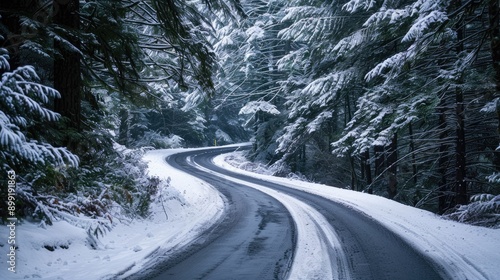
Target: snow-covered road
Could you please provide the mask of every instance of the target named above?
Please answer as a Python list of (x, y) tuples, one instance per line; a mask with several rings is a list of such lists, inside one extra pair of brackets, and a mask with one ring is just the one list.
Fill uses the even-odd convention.
[(167, 160), (170, 165), (191, 175), (199, 178), (217, 188), (224, 197), (226, 207), (223, 216), (214, 222), (213, 226), (200, 233), (199, 237), (187, 247), (173, 254), (168, 251), (164, 252), (160, 251), (150, 256), (149, 261), (140, 272), (130, 277), (130, 279), (281, 279), (285, 278), (289, 269), (295, 248), (295, 228), (293, 220), (285, 207), (278, 201), (272, 197), (252, 188), (247, 187), (210, 174), (195, 167), (191, 160), (193, 156), (198, 155), (204, 151), (190, 151), (169, 156)]
[[(318, 195), (305, 192), (279, 184), (228, 171), (215, 165), (211, 160), (218, 154), (229, 152), (235, 148), (222, 148), (176, 154), (168, 159), (169, 164), (214, 185), (229, 199), (228, 208), (229, 214), (235, 211), (234, 193), (228, 193), (228, 188), (255, 190), (274, 198), (273, 202), (261, 195), (247, 194), (245, 200), (256, 201), (260, 205), (283, 204), (293, 218), (296, 230), (288, 223), (279, 223), (283, 232), (283, 226), (290, 226), (290, 232), (295, 232), (296, 245), (294, 252), (292, 265), (287, 275), (288, 279), (438, 279), (447, 278), (446, 270), (407, 244), (403, 239), (363, 213)], [(163, 266), (158, 278), (186, 279), (186, 271), (189, 267), (189, 279), (223, 279), (235, 277), (235, 279), (256, 279), (268, 275), (263, 279), (283, 278), (284, 274), (265, 274), (270, 268), (264, 265), (256, 265), (248, 260), (260, 260), (273, 265), (272, 271), (283, 271), (283, 254), (275, 244), (284, 242), (277, 235), (272, 242), (262, 242), (258, 253), (250, 254), (249, 248), (258, 236), (254, 232), (259, 229), (255, 222), (246, 222), (244, 233), (222, 223), (216, 227), (222, 233), (213, 238), (212, 232), (207, 232), (209, 242), (196, 244), (196, 251), (182, 256), (180, 264), (170, 261), (167, 267)], [(227, 242), (215, 242), (220, 239), (225, 240), (230, 236), (229, 240), (237, 240), (238, 246), (223, 247)], [(280, 252), (274, 256), (275, 260), (269, 258), (269, 252)], [(285, 254), (290, 248), (284, 246)], [(255, 210), (250, 210), (252, 217)], [(146, 276), (141, 273), (138, 278)], [(245, 274), (237, 274), (244, 270)]]

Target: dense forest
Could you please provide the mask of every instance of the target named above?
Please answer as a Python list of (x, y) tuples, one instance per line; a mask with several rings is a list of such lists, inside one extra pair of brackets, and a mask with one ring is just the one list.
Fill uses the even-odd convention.
[[(0, 172), (7, 174), (11, 169), (17, 173), (17, 216), (43, 220), (47, 224), (58, 219), (66, 219), (92, 233), (103, 232), (110, 228), (115, 217), (138, 217), (147, 215), (150, 199), (159, 184), (158, 179), (148, 177), (142, 155), (148, 149), (217, 145), (252, 140), (253, 146), (248, 158), (269, 165), (278, 176), (298, 176), (304, 179), (375, 194), (462, 220), (472, 219), (471, 210), (479, 212), (488, 222), (498, 222), (500, 183), (500, 3), (495, 0), (350, 0), (271, 0), (267, 1), (253, 0), (0, 0)], [(4, 198), (7, 178), (0, 175)], [(2, 218), (6, 217), (7, 203), (2, 201)], [(95, 223), (82, 219), (81, 215), (95, 218)]]

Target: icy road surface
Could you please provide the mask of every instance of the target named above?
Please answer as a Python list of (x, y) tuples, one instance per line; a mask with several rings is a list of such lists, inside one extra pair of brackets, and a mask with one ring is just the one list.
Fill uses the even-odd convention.
[(404, 240), (375, 220), (356, 210), (318, 195), (287, 187), (280, 184), (229, 171), (215, 165), (211, 160), (217, 155), (232, 151), (236, 148), (217, 148), (198, 151), (192, 151), (171, 155), (167, 160), (169, 164), (185, 172), (204, 180), (217, 188), (226, 199), (226, 214), (186, 249), (175, 254), (163, 253), (151, 254), (148, 269), (134, 275), (130, 279), (316, 279), (439, 279), (448, 278), (446, 270), (408, 245)]

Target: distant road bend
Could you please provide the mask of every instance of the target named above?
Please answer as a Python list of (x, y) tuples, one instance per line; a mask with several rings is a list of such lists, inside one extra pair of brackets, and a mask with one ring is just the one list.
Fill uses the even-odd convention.
[[(132, 279), (167, 279), (178, 280), (203, 279), (284, 279), (297, 277), (295, 265), (306, 261), (305, 268), (320, 264), (322, 270), (332, 271), (332, 274), (299, 274), (299, 278), (308, 275), (306, 279), (419, 279), (441, 279), (446, 278), (441, 271), (426, 258), (414, 250), (400, 238), (374, 220), (343, 205), (319, 196), (223, 169), (215, 165), (211, 160), (217, 155), (234, 151), (237, 147), (217, 148), (179, 153), (167, 158), (167, 162), (174, 167), (203, 180), (217, 188), (227, 200), (224, 217), (208, 230), (186, 249), (172, 256), (164, 256), (161, 261), (155, 260), (150, 268), (129, 278)], [(318, 223), (318, 238), (323, 239), (321, 244), (331, 244), (333, 239), (339, 241), (341, 249), (325, 246), (314, 248), (307, 248), (312, 256), (325, 256), (326, 260), (301, 258), (295, 259), (299, 246), (304, 249), (305, 244), (296, 244), (305, 237), (301, 233), (300, 221), (295, 221), (290, 210), (290, 203), (283, 203), (269, 194), (277, 191), (283, 196), (288, 197), (286, 201), (299, 201), (314, 212), (319, 212), (334, 233), (327, 230)], [(245, 184), (257, 185), (270, 191), (262, 192)]]

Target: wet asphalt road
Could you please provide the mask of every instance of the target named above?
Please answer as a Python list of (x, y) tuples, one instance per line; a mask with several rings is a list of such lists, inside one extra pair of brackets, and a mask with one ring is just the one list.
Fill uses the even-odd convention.
[(284, 279), (289, 269), (295, 249), (295, 228), (293, 220), (284, 206), (274, 198), (256, 190), (208, 174), (193, 167), (186, 162), (186, 157), (196, 154), (190, 152), (169, 156), (168, 164), (202, 179), (218, 189), (226, 199), (226, 211), (222, 219), (213, 226), (184, 251), (169, 257), (156, 254), (152, 262), (156, 265), (129, 278), (131, 279), (164, 279), (168, 280), (211, 279)]
[(323, 214), (340, 237), (344, 251), (349, 260), (349, 268), (353, 279), (372, 279), (421, 280), (446, 278), (434, 264), (414, 250), (400, 238), (366, 215), (322, 197), (244, 175), (228, 171), (214, 165), (210, 160), (216, 155), (229, 152), (236, 148), (221, 148), (176, 154), (168, 158), (168, 163), (215, 186), (227, 198), (228, 210), (226, 215), (185, 251), (165, 259), (141, 274), (134, 275), (131, 279), (166, 279), (178, 280), (201, 279), (285, 279), (292, 262), (297, 232), (292, 219), (284, 206), (275, 199), (252, 188), (240, 185), (197, 169), (188, 163), (189, 159), (204, 167), (219, 173), (277, 190), (294, 197), (310, 205)]

